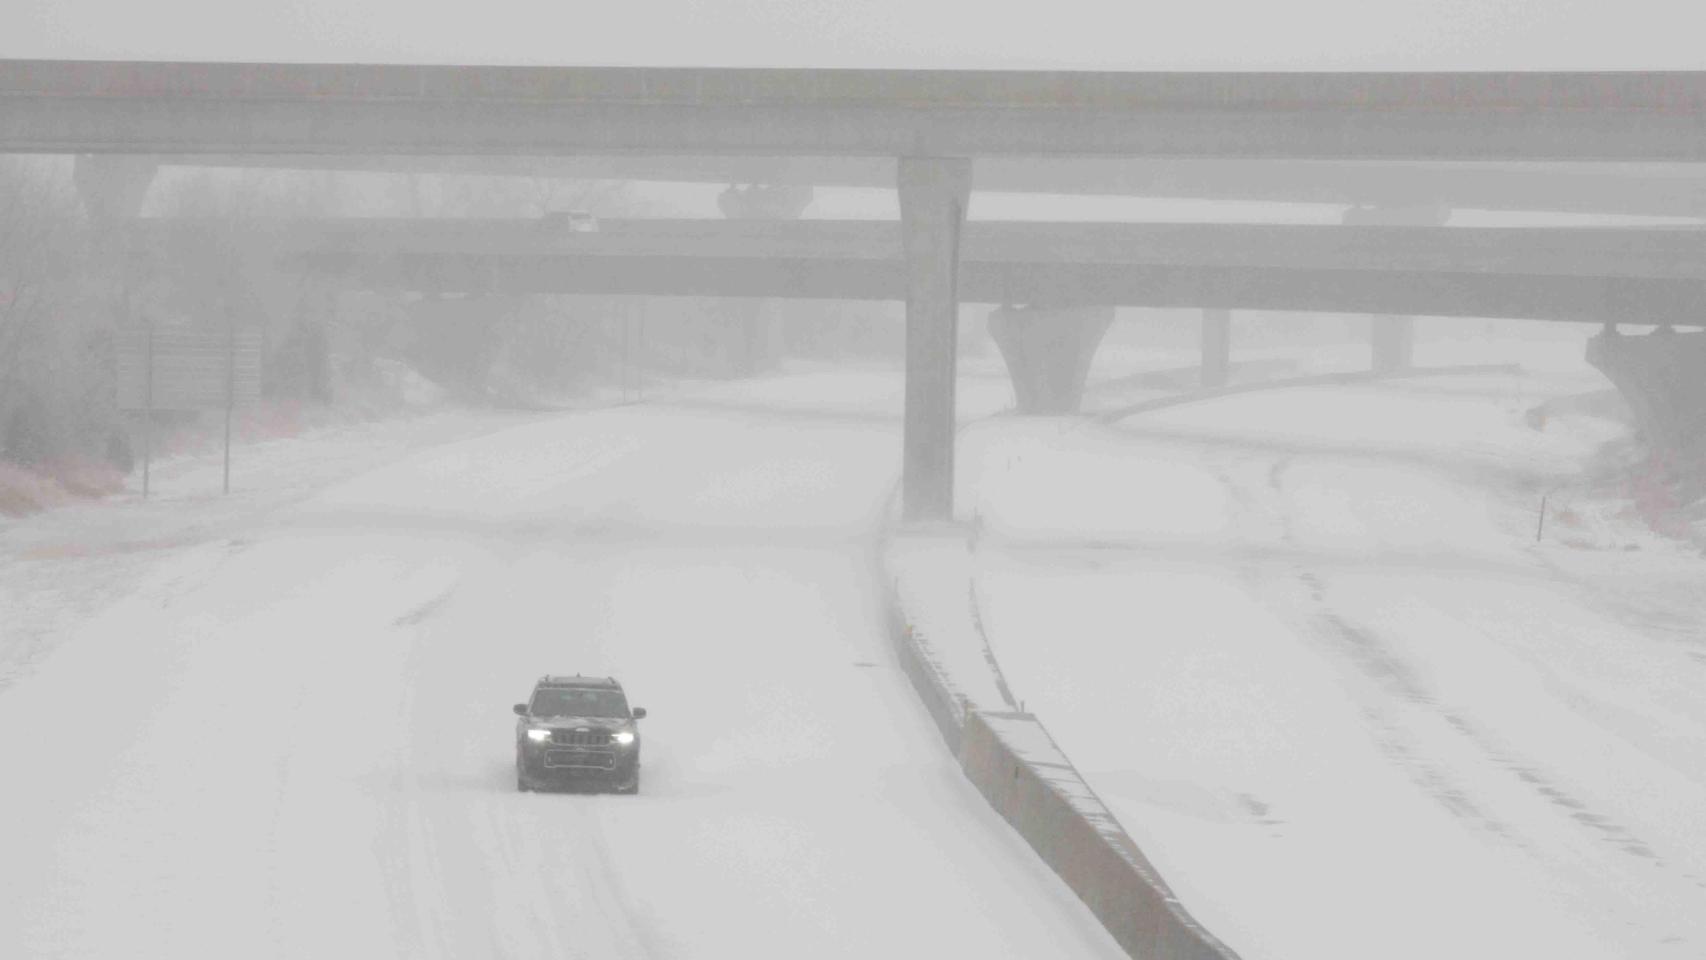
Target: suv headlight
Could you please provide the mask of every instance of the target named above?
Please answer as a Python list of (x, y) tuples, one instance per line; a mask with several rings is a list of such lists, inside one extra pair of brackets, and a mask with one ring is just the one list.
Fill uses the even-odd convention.
[(635, 741), (635, 734), (631, 731), (619, 731), (612, 734), (612, 739), (616, 744), (625, 746), (630, 745)]
[(551, 737), (551, 730), (535, 728), (526, 731), (527, 736), (532, 742), (540, 743), (548, 741)]

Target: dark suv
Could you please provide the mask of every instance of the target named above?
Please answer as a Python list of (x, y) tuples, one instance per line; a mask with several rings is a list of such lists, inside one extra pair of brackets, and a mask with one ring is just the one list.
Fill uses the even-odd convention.
[(631, 794), (639, 792), (640, 735), (635, 722), (647, 715), (643, 708), (630, 708), (621, 685), (612, 678), (591, 678), (578, 676), (544, 676), (537, 682), (529, 702), (515, 705), (517, 790), (527, 791), (543, 787), (581, 784), (613, 787), (617, 792)]

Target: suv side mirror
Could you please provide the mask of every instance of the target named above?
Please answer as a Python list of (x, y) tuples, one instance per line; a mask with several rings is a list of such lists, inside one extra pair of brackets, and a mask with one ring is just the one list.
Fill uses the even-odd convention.
[(632, 718), (636, 720), (643, 719), (647, 716), (647, 712), (645, 708), (636, 707), (631, 710)]
[(528, 712), (528, 705), (524, 703), (518, 703), (513, 706), (513, 712), (518, 716), (526, 716)]

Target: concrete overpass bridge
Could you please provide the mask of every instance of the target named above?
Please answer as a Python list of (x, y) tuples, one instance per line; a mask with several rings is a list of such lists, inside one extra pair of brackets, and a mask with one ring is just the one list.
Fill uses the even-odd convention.
[[(1536, 319), (1583, 323), (1706, 325), (1698, 305), (1706, 291), (1706, 229), (1464, 228), (976, 222), (964, 225), (959, 256), (959, 301), (1007, 305), (1191, 307)], [(350, 287), (425, 291), (905, 300), (907, 272), (901, 224), (882, 221), (605, 220), (594, 233), (571, 232), (550, 221), (357, 219), (247, 222), (235, 238), (227, 221), (137, 220), (134, 241), (142, 246), (171, 245), (215, 232), (285, 265)]]
[[(1567, 213), (1589, 215), (1706, 218), (1706, 168), (1688, 163), (1539, 163), (1280, 160), (1054, 158), (993, 157), (973, 162), (972, 190), (1003, 193), (1114, 196), (1172, 200), (1294, 203), (1410, 209)], [(492, 175), (556, 179), (892, 189), (896, 181), (896, 160), (877, 157), (637, 156), (458, 157), (322, 155), (171, 155), (151, 158), (158, 166)]]
[(952, 515), (954, 320), (960, 295), (959, 249), (975, 158), (1030, 157), (1557, 163), (1695, 163), (1706, 160), (1706, 75), (1689, 73), (1563, 74), (1142, 74), (452, 67), (0, 61), (0, 151), (51, 153), (496, 156), (601, 154), (874, 157), (894, 159), (908, 328), (903, 500), (907, 517)]
[[(959, 300), (1000, 306), (990, 319), (1025, 410), (1060, 413), (1074, 410), (1093, 354), (1115, 306), (1186, 307), (1531, 319), (1594, 324), (1706, 325), (1706, 229), (1503, 228), (973, 222), (965, 224), (959, 258)], [(879, 221), (605, 220), (596, 233), (573, 232), (550, 220), (316, 220), (245, 223), (242, 244), (290, 269), (350, 288), (459, 292), (904, 300), (907, 283), (900, 223)], [(228, 223), (177, 219), (138, 221), (134, 239), (143, 246), (171, 245), (230, 228)], [(1211, 314), (1204, 319), (1204, 382), (1230, 367), (1231, 339)]]
[(117, 153), (543, 155), (614, 152), (893, 157), (1098, 156), (1581, 161), (1698, 161), (1706, 154), (1706, 75), (1693, 73), (1263, 74), (504, 67), (162, 63), (0, 60), (0, 148), (7, 152)]
[[(961, 228), (961, 270), (980, 264), (1233, 268), (1571, 277), (1587, 276), (1663, 281), (1706, 281), (1706, 228), (1319, 226), (1313, 225), (970, 221)], [(892, 264), (902, 274), (905, 256), (901, 223), (877, 220), (604, 219), (592, 230), (576, 230), (556, 218), (535, 219), (387, 218), (247, 219), (148, 218), (135, 221), (139, 243), (168, 243), (236, 228), (239, 242), (294, 256), (370, 258), (428, 256), (538, 258), (574, 263), (669, 258), (693, 261), (820, 262), (851, 269), (865, 262)], [(843, 293), (854, 299), (890, 299), (900, 288), (894, 286)], [(809, 292), (776, 291), (777, 296), (810, 296)], [(1394, 312), (1410, 308), (1400, 303), (1386, 305)], [(1484, 316), (1539, 316), (1493, 312)]]

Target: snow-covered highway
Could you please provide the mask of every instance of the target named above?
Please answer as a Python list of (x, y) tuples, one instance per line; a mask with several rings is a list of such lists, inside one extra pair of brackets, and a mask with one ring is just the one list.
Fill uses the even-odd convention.
[[(5, 816), (0, 817), (0, 956), (42, 958), (314, 957), (1111, 957), (1121, 955), (1087, 911), (965, 783), (890, 657), (871, 586), (870, 542), (897, 469), (895, 423), (674, 407), (562, 415), (418, 452), (243, 523), (228, 520), (215, 539), (158, 552), (133, 588), (75, 619), (76, 629), (0, 694)], [(643, 793), (637, 797), (515, 792), (510, 708), (542, 672), (616, 674), (647, 709)]]
[[(1559, 363), (1530, 372), (1252, 393), (1143, 415), (1106, 428), (1077, 421), (993, 422), (972, 429), (963, 443), (962, 508), (984, 522), (975, 564), (983, 621), (1015, 695), (1027, 701), (1197, 917), (1248, 960), (1529, 956), (1563, 960), (1706, 958), (1706, 607), (1698, 549), (1645, 531), (1618, 494), (1588, 483), (1603, 441), (1625, 435), (1627, 427), (1592, 417), (1556, 417), (1541, 428), (1526, 413), (1545, 398), (1607, 389), (1562, 337)], [(1548, 491), (1554, 516), (1536, 544), (1537, 506)], [(1515, 343), (1515, 359), (1545, 358), (1539, 339)]]
[[(314, 441), (356, 466), (304, 472), (274, 501), (257, 486), (295, 471), (290, 448), (254, 455), (247, 488), (229, 502), (189, 494), (59, 511), (0, 529), (0, 613), (63, 626), (0, 667), (0, 750), (7, 789), (0, 835), (0, 957), (1120, 956), (1094, 919), (963, 780), (891, 658), (877, 614), (871, 551), (897, 468), (898, 379), (892, 370), (798, 366), (793, 374), (685, 391), (639, 407), (430, 430), (381, 458)], [(1560, 417), (1537, 430), (1526, 412), (1548, 398), (1604, 388), (1566, 341), (1510, 345), (1536, 372), (1282, 390), (1153, 412), (1118, 424), (998, 418), (968, 428), (961, 443), (960, 510), (981, 532), (972, 560), (984, 622), (1013, 692), (1035, 711), (1191, 912), (1247, 959), (1443, 956), (1697, 958), (1706, 940), (1706, 782), (1699, 556), (1632, 523), (1581, 478), (1624, 425), (1591, 416)], [(648, 710), (640, 797), (515, 793), (509, 708), (541, 672), (614, 673)], [(1011, 394), (988, 357), (960, 382), (966, 420), (1001, 409)], [(1550, 490), (1555, 516), (1536, 546), (1533, 510)]]

